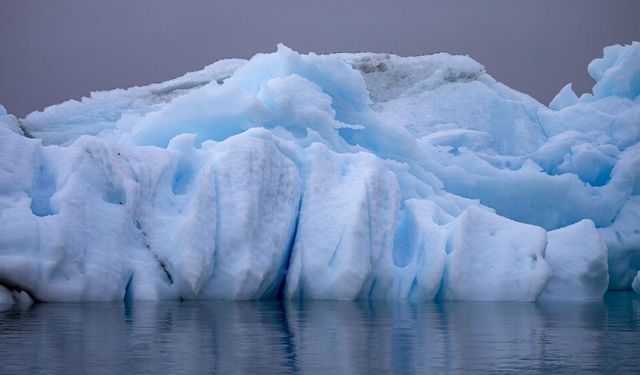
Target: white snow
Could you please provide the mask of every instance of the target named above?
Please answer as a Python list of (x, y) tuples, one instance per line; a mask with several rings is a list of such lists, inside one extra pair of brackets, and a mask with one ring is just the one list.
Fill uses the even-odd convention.
[(640, 265), (640, 43), (604, 48), (604, 56), (588, 65), (596, 83), (591, 94), (576, 95), (570, 84), (564, 87), (548, 107), (496, 81), (473, 58), (444, 54), (410, 57), (368, 53), (303, 56), (281, 44), (275, 53), (257, 55), (249, 60), (224, 60), (166, 83), (94, 93), (80, 101), (69, 101), (17, 119), (0, 106), (0, 303), (28, 298), (40, 301), (225, 298), (408, 299), (520, 300), (553, 299), (598, 300), (609, 289), (631, 289)]

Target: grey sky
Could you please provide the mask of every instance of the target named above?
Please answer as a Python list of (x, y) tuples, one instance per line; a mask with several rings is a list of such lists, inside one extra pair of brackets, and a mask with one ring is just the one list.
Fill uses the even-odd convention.
[(442, 51), (469, 55), (484, 64), (494, 77), (547, 103), (566, 82), (573, 82), (577, 92), (588, 91), (593, 84), (586, 72), (586, 66), (606, 45), (640, 40), (640, 0), (490, 0), (416, 1), (344, 0), (304, 1), (300, 0), (253, 1), (87, 0), (58, 0), (46, 1), (24, 0), (3, 0), (0, 4), (0, 101), (10, 112), (22, 116), (31, 111), (71, 98), (78, 98), (92, 91), (158, 82), (195, 70), (223, 57), (249, 57), (258, 52), (273, 51), (280, 40), (295, 50), (307, 52), (368, 51), (390, 52), (405, 55), (418, 55)]

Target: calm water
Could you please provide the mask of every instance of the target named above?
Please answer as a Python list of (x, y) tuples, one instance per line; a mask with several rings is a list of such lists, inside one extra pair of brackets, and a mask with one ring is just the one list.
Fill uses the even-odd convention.
[(411, 303), (325, 302), (283, 303), (278, 301), (260, 302), (192, 302), (60, 304), (41, 304), (25, 309), (14, 308), (0, 312), (0, 372), (52, 373), (190, 373), (308, 373), (335, 372), (367, 374), (397, 372), (404, 373), (434, 371), (440, 372), (493, 373), (500, 371), (519, 373), (638, 373), (640, 369), (640, 298), (629, 292), (606, 295), (604, 303), (588, 304), (470, 303)]

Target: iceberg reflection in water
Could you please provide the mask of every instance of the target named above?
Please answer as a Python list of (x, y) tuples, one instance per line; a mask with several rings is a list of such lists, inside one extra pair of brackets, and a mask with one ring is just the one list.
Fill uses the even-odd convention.
[(249, 302), (216, 301), (59, 304), (42, 304), (27, 308), (13, 308), (0, 312), (0, 372), (26, 371), (30, 373), (56, 372), (61, 373), (229, 373), (258, 371), (262, 373), (336, 371), (351, 373), (385, 372), (412, 369), (457, 372), (491, 372), (501, 370), (521, 372), (599, 372), (632, 373), (639, 369), (640, 359), (640, 299), (632, 293), (609, 293), (603, 303), (485, 303), (463, 302), (428, 303), (393, 303), (316, 301), (292, 302), (271, 301)]

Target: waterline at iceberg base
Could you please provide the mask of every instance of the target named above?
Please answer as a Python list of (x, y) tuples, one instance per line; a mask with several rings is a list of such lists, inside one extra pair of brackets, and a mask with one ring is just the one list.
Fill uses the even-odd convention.
[(606, 290), (629, 290), (640, 281), (640, 43), (604, 48), (604, 56), (591, 62), (587, 69), (596, 82), (592, 94), (576, 95), (569, 84), (547, 106), (492, 79), (482, 65), (468, 57), (439, 54), (412, 58), (369, 53), (302, 56), (281, 44), (275, 53), (217, 62), (200, 71), (160, 84), (94, 93), (80, 101), (68, 101), (18, 119), (0, 109), (0, 302), (189, 299), (203, 298), (248, 299), (279, 297), (290, 299), (532, 300), (600, 300)]

